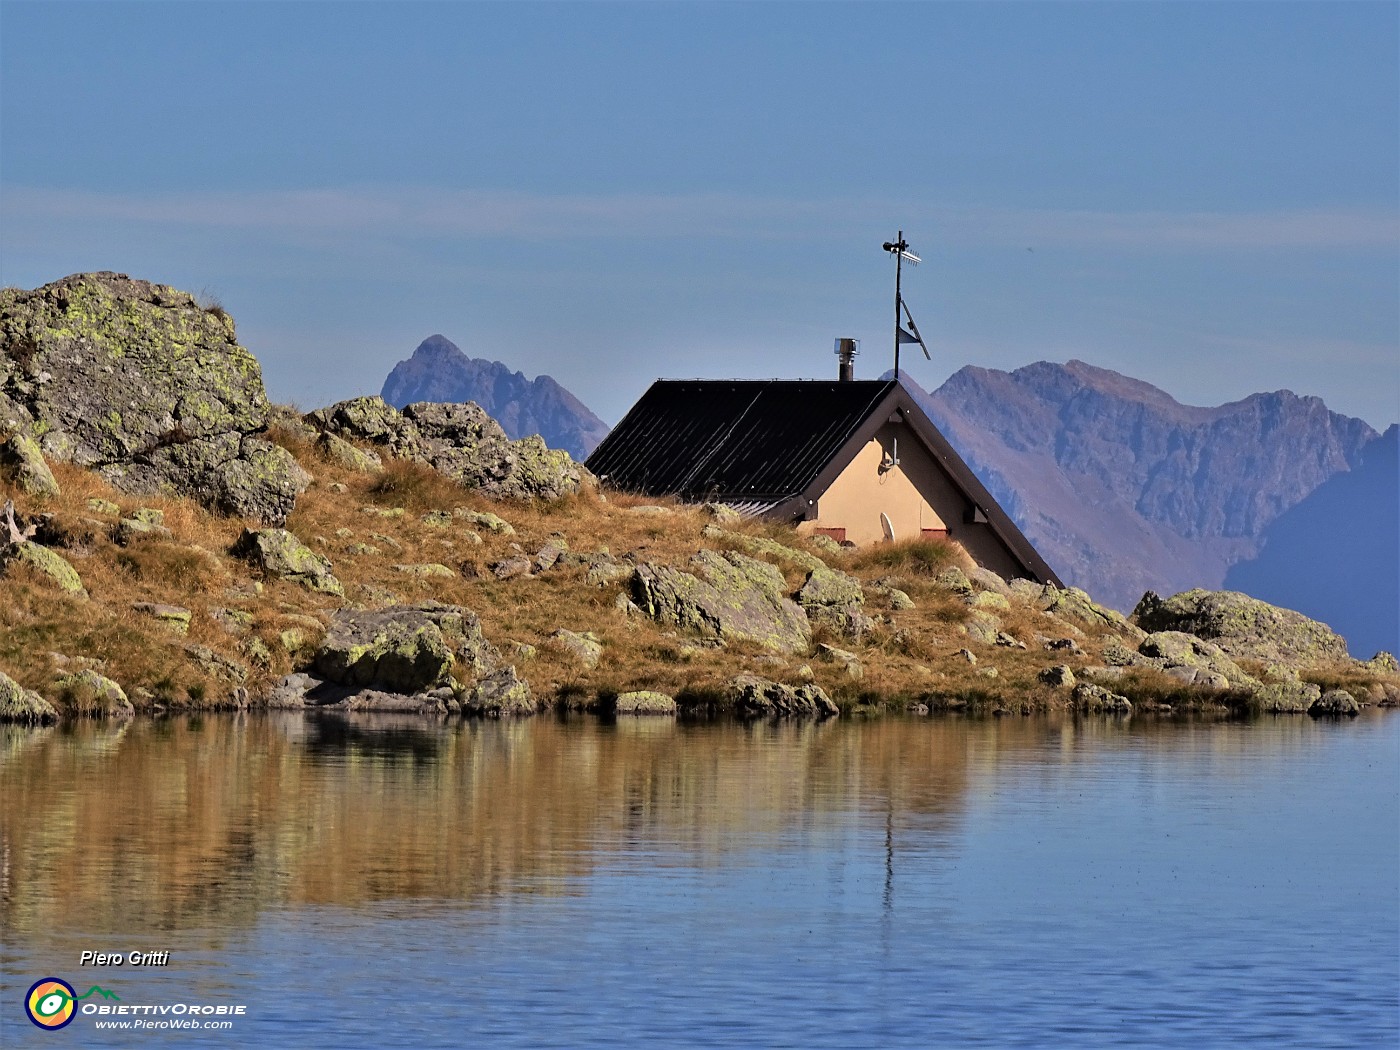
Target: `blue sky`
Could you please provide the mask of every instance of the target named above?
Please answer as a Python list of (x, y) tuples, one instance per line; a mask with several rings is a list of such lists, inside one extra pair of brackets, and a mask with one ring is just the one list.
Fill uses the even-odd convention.
[(548, 371), (612, 423), (655, 376), (834, 376), (833, 337), (862, 338), (858, 374), (873, 376), (889, 364), (892, 265), (879, 246), (901, 226), (926, 262), (907, 274), (906, 295), (935, 358), (904, 361), (927, 388), (968, 363), (1000, 368), (1075, 357), (1156, 383), (1187, 403), (1212, 404), (1286, 386), (1380, 427), (1400, 417), (1400, 6), (1392, 3), (928, 4), (0, 3), (0, 282), (30, 288), (78, 270), (111, 269), (217, 296), (237, 319), (241, 340), (261, 358), (271, 395), (310, 407), (379, 388), (390, 367), (432, 332), (531, 375)]

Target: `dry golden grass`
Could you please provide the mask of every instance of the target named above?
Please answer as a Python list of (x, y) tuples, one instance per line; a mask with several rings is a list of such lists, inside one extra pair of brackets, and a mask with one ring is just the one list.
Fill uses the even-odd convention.
[[(712, 519), (701, 510), (667, 501), (592, 490), (551, 502), (494, 502), (420, 465), (386, 457), (383, 473), (358, 473), (321, 458), (302, 434), (285, 428), (271, 433), (316, 475), (286, 527), (330, 561), (347, 594), (344, 602), (279, 579), (263, 579), (228, 551), (247, 522), (208, 513), (187, 499), (126, 496), (83, 469), (54, 465), (63, 496), (40, 502), (0, 485), (0, 500), (12, 497), (23, 513), (51, 512), (60, 527), (81, 542), (60, 552), (72, 562), (93, 598), (88, 603), (65, 597), (48, 581), (16, 568), (0, 584), (0, 670), (77, 712), (92, 698), (56, 695), (59, 661), (50, 653), (97, 662), (94, 667), (123, 685), (138, 708), (215, 706), (229, 702), (231, 686), (202, 671), (185, 649), (197, 644), (248, 667), (253, 694), (296, 667), (318, 641), (331, 612), (342, 604), (376, 606), (391, 601), (436, 601), (465, 606), (480, 615), (484, 632), (540, 696), (581, 708), (608, 694), (652, 688), (692, 700), (716, 700), (728, 678), (746, 672), (793, 684), (814, 680), (849, 712), (916, 703), (1016, 712), (1064, 705), (1067, 696), (1036, 682), (1037, 673), (1051, 663), (1066, 663), (1076, 672), (1096, 663), (1112, 633), (1096, 626), (1072, 627), (1021, 602), (996, 612), (1004, 631), (1027, 645), (1026, 650), (975, 643), (966, 630), (973, 611), (966, 600), (933, 582), (944, 567), (972, 565), (956, 543), (917, 540), (836, 554), (778, 523), (753, 521), (722, 525), (725, 535), (704, 535)], [(738, 537), (768, 538), (870, 581), (883, 579), (908, 592), (915, 609), (885, 609), (876, 589), (867, 586), (868, 612), (880, 622), (857, 643), (818, 627), (809, 653), (777, 654), (741, 644), (719, 648), (617, 608), (627, 580), (592, 588), (580, 567), (559, 567), (532, 577), (497, 580), (489, 566), (562, 539), (571, 550), (684, 567), (699, 549), (746, 549)], [(125, 517), (142, 507), (162, 510), (170, 538), (141, 537), (123, 548), (110, 539), (117, 518), (88, 509), (93, 496), (117, 503)], [(558, 628), (595, 633), (604, 647), (598, 666), (589, 668), (549, 639)], [(172, 603), (192, 611), (188, 636), (175, 636), (157, 621), (132, 611), (134, 602)], [(458, 519), (435, 525), (457, 508), (495, 513), (513, 525), (514, 535), (500, 535)], [(1144, 695), (1179, 702), (1181, 685), (1143, 672), (1124, 680)], [(855, 652), (864, 676), (852, 680), (843, 664), (817, 658), (821, 641)], [(240, 611), (252, 618), (248, 635), (231, 634), (213, 615), (216, 609)], [(1083, 655), (1045, 652), (1038, 635), (1058, 639), (1074, 632)], [(443, 564), (457, 573), (451, 578), (411, 576), (396, 565)], [(807, 573), (789, 559), (773, 559), (794, 591)], [(267, 654), (261, 662), (250, 655), (247, 642), (256, 638)], [(639, 506), (662, 506), (664, 513), (637, 513)], [(958, 654), (965, 648), (977, 654), (975, 666)]]

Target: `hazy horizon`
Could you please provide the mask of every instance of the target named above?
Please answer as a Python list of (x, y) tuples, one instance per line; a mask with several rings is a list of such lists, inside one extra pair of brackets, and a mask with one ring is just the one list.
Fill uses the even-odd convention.
[(925, 263), (905, 273), (905, 294), (935, 359), (904, 356), (911, 377), (931, 390), (965, 363), (1000, 369), (1075, 358), (1150, 382), (1186, 404), (1215, 405), (1277, 388), (1312, 396), (1381, 430), (1400, 416), (1400, 9), (1391, 3), (1215, 5), (892, 5), (78, 4), (5, 1), (0, 14), (0, 282), (31, 288), (74, 272), (109, 269), (219, 297), (262, 362), (271, 396), (312, 406), (379, 389), (389, 370), (431, 332), (532, 376), (546, 372), (613, 423), (656, 376), (832, 376), (834, 337), (861, 338), (858, 375), (888, 368), (894, 267), (879, 245), (901, 228)]

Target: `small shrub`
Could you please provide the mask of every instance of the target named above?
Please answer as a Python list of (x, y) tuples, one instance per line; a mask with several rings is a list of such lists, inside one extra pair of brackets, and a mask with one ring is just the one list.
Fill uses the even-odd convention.
[(860, 549), (851, 560), (851, 567), (858, 570), (905, 574), (918, 577), (932, 577), (947, 568), (959, 565), (966, 559), (960, 547), (949, 540), (920, 538), (875, 545)]
[(429, 466), (404, 459), (387, 459), (382, 472), (377, 474), (366, 490), (370, 498), (377, 503), (399, 505), (416, 510), (447, 509), (464, 495), (462, 487)]

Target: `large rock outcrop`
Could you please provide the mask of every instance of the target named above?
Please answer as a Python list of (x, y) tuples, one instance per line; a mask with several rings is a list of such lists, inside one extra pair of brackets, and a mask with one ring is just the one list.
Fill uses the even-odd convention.
[(664, 565), (646, 563), (636, 566), (630, 582), (631, 598), (645, 614), (662, 623), (695, 631), (723, 641), (750, 641), (779, 652), (803, 651), (810, 645), (811, 627), (804, 610), (785, 595), (785, 580), (775, 567), (732, 551), (724, 555), (703, 549), (691, 560), (700, 576)]
[(397, 457), (423, 463), (494, 499), (550, 499), (576, 492), (593, 477), (562, 450), (548, 448), (537, 435), (512, 442), (501, 428), (479, 405), (421, 402), (408, 405), (402, 413), (375, 396), (347, 400), (306, 415), (306, 421), (323, 432), (380, 446)]
[(1274, 606), (1237, 592), (1194, 589), (1165, 599), (1149, 591), (1143, 596), (1133, 614), (1134, 623), (1148, 632), (1183, 632), (1213, 642), (1229, 656), (1294, 666), (1326, 664), (1349, 658), (1345, 641), (1326, 625), (1294, 611)]
[(469, 610), (459, 607), (429, 603), (411, 606), (397, 606), (373, 611), (344, 609), (335, 613), (328, 631), (314, 658), (316, 673), (339, 685), (367, 688), (398, 694), (411, 694), (450, 684), (452, 670), (460, 661), (475, 671), (485, 669), (497, 656), (482, 635), (479, 618)]
[(164, 492), (193, 497), (212, 509), (281, 525), (310, 479), (287, 451), (257, 436), (267, 425), (268, 405), (258, 361), (237, 342), (233, 320), (221, 308), (202, 308), (190, 293), (108, 272), (74, 275), (32, 291), (11, 288), (0, 291), (0, 429), (18, 430), (36, 439), (46, 457), (97, 470), (116, 486), (134, 493)]

